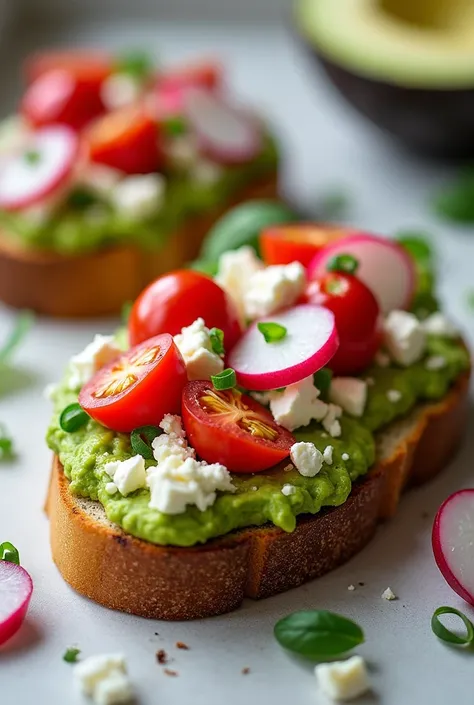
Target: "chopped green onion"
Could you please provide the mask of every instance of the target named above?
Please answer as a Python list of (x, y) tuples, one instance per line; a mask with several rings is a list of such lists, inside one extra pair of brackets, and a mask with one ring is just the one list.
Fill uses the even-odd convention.
[(8, 434), (5, 427), (0, 423), (0, 460), (7, 460), (11, 459), (14, 455), (13, 444), (13, 440)]
[(285, 338), (287, 334), (287, 329), (283, 326), (277, 323), (271, 322), (262, 322), (257, 324), (257, 328), (262, 334), (264, 338), (266, 343), (272, 343), (277, 342)]
[(67, 648), (63, 656), (63, 660), (68, 663), (76, 663), (78, 659), (77, 657), (81, 652), (81, 650), (75, 647), (70, 647), (68, 648)]
[(222, 356), (225, 354), (224, 341), (224, 333), (221, 329), (214, 327), (209, 332), (211, 343), (212, 349), (215, 354)]
[(330, 260), (327, 266), (327, 271), (342, 272), (350, 274), (355, 274), (359, 264), (356, 258), (349, 254), (342, 254), (336, 256)]
[(6, 341), (0, 349), (0, 362), (6, 362), (24, 337), (30, 329), (34, 320), (34, 315), (30, 312), (25, 310), (25, 311), (20, 312), (16, 319), (14, 327)]
[(180, 136), (186, 133), (188, 128), (185, 121), (183, 117), (177, 115), (167, 118), (163, 123), (163, 129), (166, 135), (170, 137), (175, 137)]
[(10, 542), (4, 542), (0, 544), (0, 560), (8, 561), (17, 565), (20, 565), (20, 558), (18, 549)]
[(152, 441), (158, 436), (162, 434), (162, 430), (158, 427), (149, 425), (134, 429), (131, 433), (130, 438), (131, 447), (135, 454), (140, 455), (145, 459), (152, 459), (153, 457)]
[[(443, 606), (436, 609), (431, 619), (431, 626), (432, 630), (437, 637), (443, 641), (450, 644), (465, 647), (471, 646), (474, 642), (474, 626), (467, 616), (457, 609), (447, 606)], [(447, 629), (439, 620), (439, 616), (445, 614), (455, 615), (461, 619), (466, 629), (466, 636), (461, 636)]]
[(145, 52), (137, 50), (119, 56), (116, 62), (116, 71), (119, 73), (125, 73), (141, 81), (147, 79), (153, 72), (153, 63), (149, 55)]
[(236, 386), (236, 376), (235, 371), (231, 368), (227, 368), (218, 374), (211, 376), (211, 380), (215, 389), (218, 390), (225, 390), (233, 388)]
[(24, 158), (27, 163), (33, 165), (35, 165), (39, 163), (41, 159), (41, 155), (39, 151), (37, 150), (29, 150), (24, 153)]
[(61, 413), (59, 419), (59, 424), (62, 430), (69, 433), (74, 432), (86, 424), (90, 417), (82, 408), (78, 403), (72, 403), (65, 408)]
[(323, 368), (313, 374), (314, 386), (319, 390), (322, 397), (326, 397), (330, 387), (333, 375), (332, 371), (328, 368)]

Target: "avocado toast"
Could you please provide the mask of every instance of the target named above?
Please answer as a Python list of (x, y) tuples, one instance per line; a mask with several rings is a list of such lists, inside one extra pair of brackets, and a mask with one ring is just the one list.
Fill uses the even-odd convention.
[[(371, 361), (355, 374), (348, 375), (347, 358), (354, 367), (355, 355), (343, 356), (351, 344), (340, 308), (335, 316), (335, 329), (327, 333), (334, 347), (318, 342), (317, 364), (313, 353), (295, 366), (287, 364), (295, 340), (300, 351), (298, 316), (320, 316), (322, 327), (335, 303), (315, 304), (314, 281), (319, 282), (318, 296), (327, 284), (344, 283), (337, 296), (337, 307), (351, 286), (372, 301), (372, 292), (346, 268), (355, 264), (350, 247), (358, 246), (360, 271), (368, 278), (363, 247), (385, 246), (383, 239), (352, 233), (340, 237), (345, 256), (329, 274), (315, 275), (313, 265), (261, 264), (247, 248), (222, 256), (216, 282), (199, 274), (192, 282), (194, 300), (214, 285), (211, 309), (202, 296), (198, 306), (210, 329), (195, 320), (186, 326), (175, 299), (167, 298), (164, 276), (141, 295), (133, 308), (129, 327), (132, 349), (121, 358), (117, 342), (107, 341), (110, 362), (104, 366), (104, 343), (96, 342), (93, 354), (77, 356), (54, 394), (55, 412), (47, 440), (55, 455), (47, 508), (50, 517), (53, 556), (65, 579), (81, 592), (108, 606), (151, 617), (177, 619), (207, 616), (236, 608), (245, 595), (256, 598), (272, 595), (332, 569), (362, 548), (372, 535), (379, 519), (393, 515), (403, 488), (426, 480), (447, 464), (463, 433), (470, 358), (458, 334), (437, 309), (432, 289), (431, 263), (424, 259), (415, 266), (402, 256), (399, 262), (416, 272), (416, 289), (409, 292), (410, 305), (417, 315), (395, 309), (385, 312), (383, 332), (374, 316), (375, 341)], [(163, 421), (149, 434), (149, 445), (137, 445), (137, 430), (147, 427), (134, 404), (118, 413), (117, 402), (139, 390), (137, 359), (147, 362), (159, 346), (163, 357), (148, 375), (159, 375), (159, 365), (174, 363), (174, 384), (183, 371), (168, 334), (184, 360), (188, 381), (179, 391), (177, 409), (169, 386), (165, 407), (153, 410), (154, 419)], [(233, 264), (246, 282), (243, 304), (256, 318), (257, 341), (252, 343), (253, 323), (247, 329), (238, 315), (239, 294), (231, 275)], [(262, 376), (255, 363), (262, 349), (269, 369), (283, 351), (286, 365), (277, 364), (272, 373), (289, 382), (262, 388)], [(411, 343), (397, 348), (392, 322), (398, 318), (411, 327)], [(151, 300), (174, 313), (168, 321), (141, 314)], [(65, 423), (64, 410), (76, 407), (79, 392), (80, 425)], [(267, 285), (257, 318), (252, 290), (257, 280), (259, 291)], [(219, 295), (236, 304), (219, 318)], [(189, 294), (189, 280), (177, 272), (173, 282)], [(227, 369), (215, 331), (223, 331)], [(244, 372), (242, 362), (247, 345), (253, 346)], [(245, 390), (228, 381), (231, 370)], [(384, 305), (384, 292), (377, 292), (377, 307)], [(303, 330), (303, 341), (310, 340), (315, 331)], [(300, 288), (295, 285), (295, 271), (301, 273)], [(125, 485), (118, 477), (127, 467)], [(267, 294), (277, 274), (272, 298)], [(295, 304), (304, 293), (307, 303)], [(332, 246), (319, 248), (319, 256)]]

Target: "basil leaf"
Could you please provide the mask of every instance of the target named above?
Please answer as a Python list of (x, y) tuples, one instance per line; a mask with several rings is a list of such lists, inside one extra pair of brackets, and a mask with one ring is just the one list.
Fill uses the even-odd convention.
[(0, 544), (0, 560), (4, 560), (15, 564), (20, 566), (20, 561), (19, 552), (17, 548), (13, 544), (9, 542), (4, 542)]
[[(457, 609), (447, 606), (443, 606), (436, 609), (431, 619), (431, 627), (434, 634), (443, 641), (450, 644), (465, 647), (470, 647), (474, 642), (474, 626), (467, 616)], [(460, 618), (466, 628), (466, 636), (461, 636), (447, 629), (439, 620), (439, 616), (445, 614), (455, 615)]]
[(145, 459), (153, 459), (153, 450), (151, 445), (153, 440), (163, 432), (161, 428), (151, 425), (146, 425), (135, 429), (131, 432), (130, 439), (131, 447), (136, 455), (140, 455)]
[(312, 610), (295, 612), (277, 622), (274, 629), (274, 633), (277, 640), (283, 647), (293, 652), (309, 658), (316, 659), (343, 654), (364, 642), (364, 635), (362, 629), (355, 623), (346, 617), (324, 610)]
[(32, 313), (28, 311), (21, 311), (17, 317), (14, 327), (6, 341), (0, 349), (0, 362), (6, 362), (30, 329), (34, 321), (34, 317)]
[(63, 660), (68, 663), (76, 663), (78, 659), (77, 657), (81, 652), (81, 650), (75, 647), (70, 647), (68, 648), (67, 648), (63, 656)]

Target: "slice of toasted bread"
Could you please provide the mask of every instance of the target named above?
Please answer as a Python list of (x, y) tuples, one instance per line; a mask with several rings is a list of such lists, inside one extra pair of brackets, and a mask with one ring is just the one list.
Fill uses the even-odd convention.
[(14, 307), (30, 309), (42, 314), (61, 317), (90, 317), (117, 314), (125, 302), (134, 300), (147, 284), (162, 273), (178, 268), (197, 257), (202, 240), (215, 221), (228, 209), (245, 200), (277, 197), (277, 174), (274, 172), (249, 185), (238, 193), (223, 206), (191, 218), (185, 222), (179, 230), (171, 235), (163, 246), (156, 251), (144, 250), (133, 245), (115, 246), (78, 256), (66, 256), (51, 252), (22, 248), (6, 237), (0, 235), (0, 300)]
[(393, 516), (402, 492), (408, 486), (425, 482), (441, 470), (451, 459), (460, 442), (466, 423), (469, 374), (464, 374), (441, 401), (417, 406), (409, 416), (391, 425), (377, 436), (377, 463), (367, 476), (355, 484), (348, 500), (340, 507), (324, 510), (317, 515), (300, 517), (295, 532), (287, 533), (274, 526), (251, 527), (193, 548), (160, 547), (128, 535), (106, 519), (101, 503), (80, 498), (71, 494), (59, 460), (54, 458), (46, 509), (50, 519), (52, 556), (65, 580), (80, 593), (108, 607), (156, 619), (183, 620), (220, 614), (237, 608), (245, 597), (262, 598), (284, 591), (325, 573), (347, 560), (363, 548), (373, 535), (380, 520)]

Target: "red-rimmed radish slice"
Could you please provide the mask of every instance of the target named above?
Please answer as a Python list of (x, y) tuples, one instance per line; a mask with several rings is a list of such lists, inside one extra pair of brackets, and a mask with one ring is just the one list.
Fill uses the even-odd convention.
[(4, 643), (16, 633), (20, 627), (26, 615), (33, 589), (32, 579), (25, 569), (18, 565), (4, 560), (0, 560), (0, 645)]
[(68, 127), (59, 125), (43, 128), (32, 134), (26, 146), (19, 152), (0, 163), (0, 208), (11, 211), (18, 210), (37, 204), (45, 200), (55, 192), (66, 185), (75, 165), (79, 149), (79, 143), (75, 133)]
[(247, 162), (254, 158), (260, 151), (262, 147), (262, 138), (261, 129), (256, 118), (249, 114), (224, 102), (217, 94), (210, 91), (193, 88), (185, 90), (184, 101), (185, 113), (196, 136), (200, 151), (219, 163), (226, 164), (233, 164)]
[(260, 322), (277, 323), (286, 329), (286, 337), (276, 342), (268, 343), (258, 328), (258, 321), (252, 324), (229, 354), (228, 365), (235, 370), (239, 384), (248, 389), (261, 391), (275, 389), (295, 383), (313, 374), (327, 364), (336, 352), (339, 344), (333, 313), (325, 308), (308, 304), (301, 304), (267, 317)]
[(400, 245), (388, 239), (370, 234), (358, 233), (334, 242), (316, 254), (308, 267), (308, 279), (316, 278), (325, 272), (330, 261), (338, 255), (349, 254), (355, 257), (359, 264), (356, 274), (372, 291), (376, 297), (383, 313), (387, 313), (395, 309), (403, 309), (408, 308), (412, 300), (415, 288), (416, 276), (414, 265), (410, 257)]
[(470, 604), (474, 604), (474, 489), (466, 489), (457, 492), (448, 497), (439, 509), (434, 522), (432, 534), (432, 543), (435, 560), (443, 576), (452, 589), (462, 598)]

